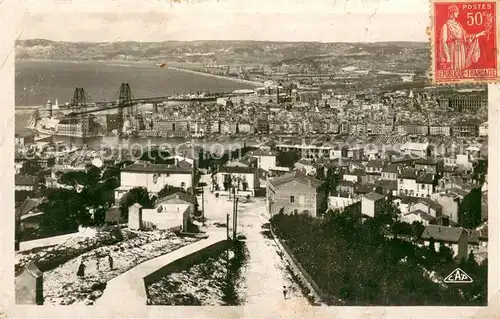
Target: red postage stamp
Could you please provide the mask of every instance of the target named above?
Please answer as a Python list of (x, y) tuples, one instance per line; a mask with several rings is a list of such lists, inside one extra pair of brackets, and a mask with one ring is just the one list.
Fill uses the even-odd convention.
[(432, 20), (431, 42), (432, 56), (432, 78), (434, 83), (457, 83), (486, 82), (493, 83), (499, 81), (499, 57), (498, 46), (499, 42), (498, 21), (498, 13), (500, 2), (496, 0), (470, 0), (466, 1), (446, 0), (432, 0), (431, 16)]

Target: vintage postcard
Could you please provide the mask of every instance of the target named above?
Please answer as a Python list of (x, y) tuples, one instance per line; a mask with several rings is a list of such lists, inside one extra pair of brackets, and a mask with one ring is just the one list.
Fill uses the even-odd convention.
[(498, 170), (500, 89), (498, 85), (498, 1), (401, 0), (355, 1), (191, 1), (0, 3), (2, 39), (1, 194), (1, 311), (6, 318), (146, 318), (330, 318), (334, 317), (493, 318), (498, 315)]
[(433, 80), (437, 83), (493, 83), (499, 80), (500, 76), (498, 71), (499, 59), (498, 44), (500, 40), (497, 22), (500, 16), (498, 7), (499, 2), (495, 0), (487, 1), (479, 1), (431, 0), (432, 12), (432, 29), (431, 33)]

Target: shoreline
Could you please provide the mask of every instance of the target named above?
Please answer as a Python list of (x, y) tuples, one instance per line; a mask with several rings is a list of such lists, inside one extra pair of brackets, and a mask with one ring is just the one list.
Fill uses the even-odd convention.
[[(84, 60), (80, 61), (68, 60), (39, 59), (19, 59), (14, 62), (50, 62), (73, 63), (103, 63), (111, 65), (134, 66), (148, 66), (155, 67), (160, 63), (149, 61), (138, 61), (116, 60)], [(207, 73), (199, 71), (192, 70), (181, 66), (169, 66), (166, 68), (171, 70), (190, 73), (224, 80), (229, 80), (238, 83), (251, 85), (257, 87), (264, 86), (264, 83), (255, 81), (241, 79), (225, 76)]]

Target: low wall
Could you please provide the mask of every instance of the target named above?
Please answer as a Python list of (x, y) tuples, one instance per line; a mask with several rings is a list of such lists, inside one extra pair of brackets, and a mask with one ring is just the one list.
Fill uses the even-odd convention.
[(307, 272), (301, 265), (300, 263), (295, 257), (287, 245), (284, 243), (276, 236), (271, 227), (271, 231), (273, 238), (279, 249), (280, 249), (294, 274), (300, 279), (301, 283), (307, 287), (313, 296), (316, 301), (323, 302), (325, 294), (321, 290), (312, 278)]
[(216, 255), (228, 249), (233, 242), (229, 240), (224, 239), (213, 244), (205, 248), (192, 253), (188, 255), (178, 259), (166, 265), (151, 273), (143, 278), (144, 282), (144, 287), (146, 291), (146, 295), (149, 301), (150, 297), (147, 290), (147, 286), (159, 280), (166, 275), (170, 273), (178, 272), (186, 269), (192, 266), (208, 257)]

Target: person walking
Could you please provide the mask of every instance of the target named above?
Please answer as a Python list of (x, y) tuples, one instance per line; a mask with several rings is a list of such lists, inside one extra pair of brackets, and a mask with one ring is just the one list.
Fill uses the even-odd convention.
[(100, 260), (99, 256), (97, 252), (95, 252), (96, 264), (97, 271), (100, 271)]
[(287, 298), (287, 290), (286, 286), (283, 286), (283, 296), (286, 301)]
[(82, 260), (78, 268), (77, 275), (78, 277), (83, 278), (85, 275), (85, 266), (83, 260)]
[(108, 258), (109, 268), (112, 269), (113, 269), (113, 259), (111, 255), (109, 253)]

